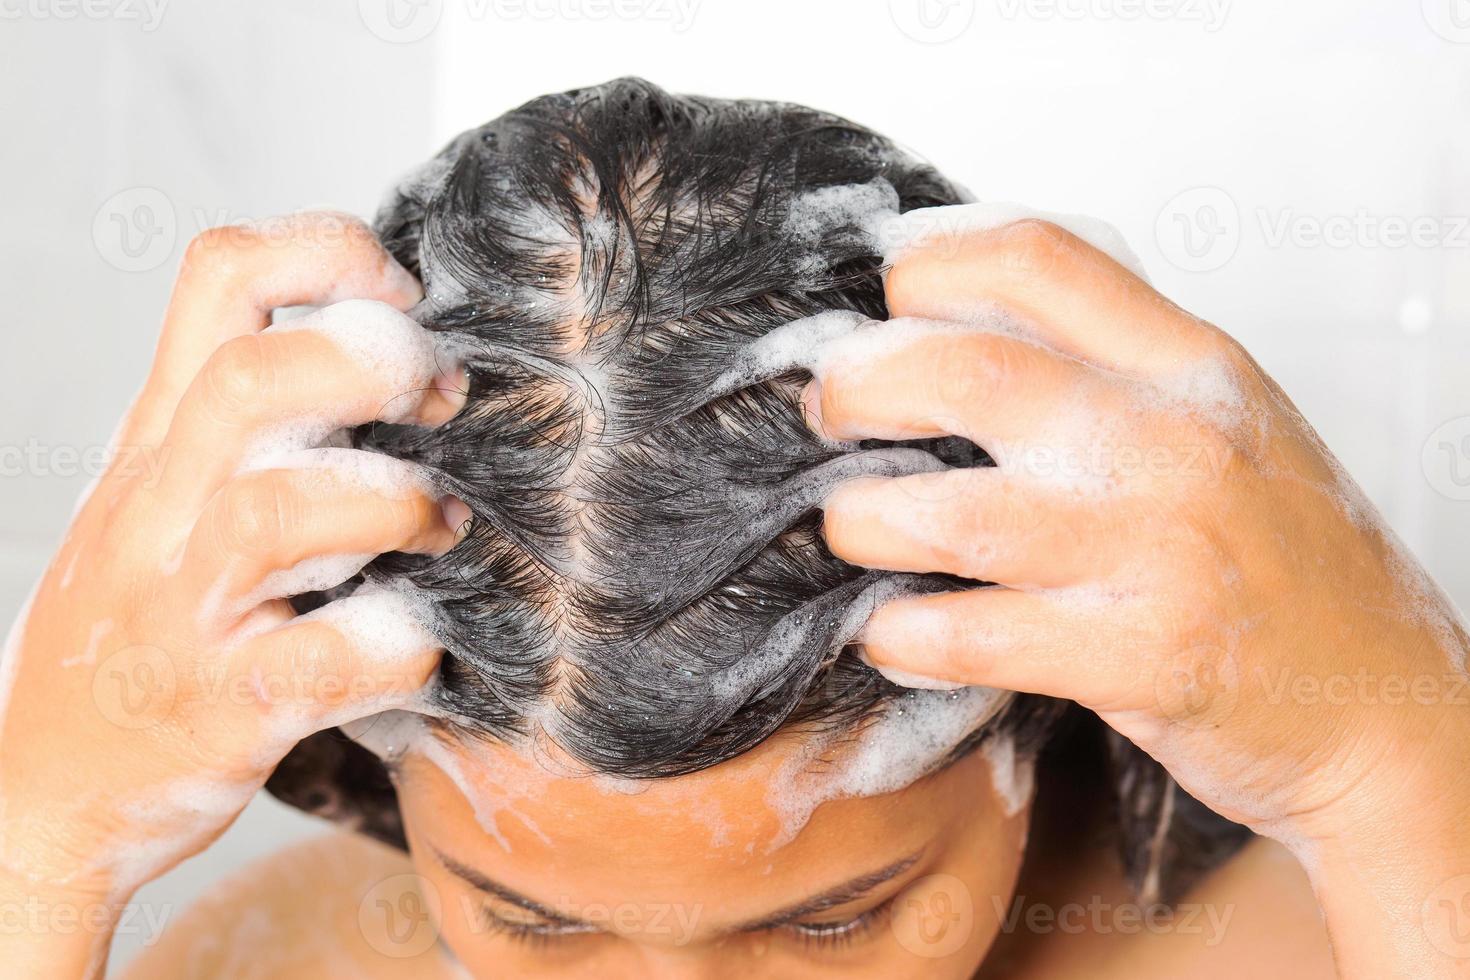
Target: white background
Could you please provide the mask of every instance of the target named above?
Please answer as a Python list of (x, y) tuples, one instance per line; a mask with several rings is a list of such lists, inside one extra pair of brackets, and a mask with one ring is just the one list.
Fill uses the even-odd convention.
[[(1169, 297), (1238, 335), (1285, 388), (1462, 608), (1470, 598), (1470, 350), (1470, 1), (1458, 0), (881, 0), (797, 3), (790, 0), (353, 0), (340, 2), (109, 0), (0, 0), (0, 192), (4, 205), (0, 273), (6, 305), (0, 360), (0, 620), (10, 620), (56, 544), (86, 476), (67, 455), (101, 448), (145, 372), (174, 269), (187, 238), (207, 225), (326, 203), (368, 214), (393, 178), (459, 131), (539, 94), (636, 73), (675, 91), (785, 99), (836, 111), (897, 138), (983, 197), (1096, 214), (1118, 224)], [(320, 828), (264, 799), (211, 851), (146, 889), (139, 899), (166, 913), (245, 860)], [(120, 937), (121, 959), (147, 935)]]

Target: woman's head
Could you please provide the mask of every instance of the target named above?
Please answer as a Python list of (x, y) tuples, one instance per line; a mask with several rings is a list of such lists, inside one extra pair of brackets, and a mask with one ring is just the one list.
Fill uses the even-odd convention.
[[(951, 874), (967, 897), (1006, 892), (1017, 870), (1029, 792), (1028, 768), (1061, 706), (1045, 699), (992, 691), (909, 691), (864, 666), (850, 643), (868, 610), (886, 594), (964, 586), (937, 576), (885, 576), (838, 561), (821, 542), (819, 502), (834, 480), (990, 462), (960, 440), (832, 445), (806, 427), (797, 393), (806, 376), (750, 354), (752, 344), (794, 320), (837, 309), (881, 321), (885, 314), (875, 217), (961, 199), (952, 184), (881, 137), (833, 116), (792, 105), (674, 97), (640, 81), (620, 81), (537, 100), (457, 139), (389, 198), (377, 221), (387, 247), (423, 280), (427, 299), (412, 314), (468, 364), (469, 400), (458, 418), (434, 431), (381, 424), (359, 432), (360, 445), (422, 463), (475, 513), (469, 535), (444, 557), (384, 556), (368, 575), (432, 599), (447, 655), (420, 718), (385, 720), (360, 737), (393, 766), (406, 835), (376, 759), (330, 736), (308, 740), (271, 784), (283, 797), (365, 821), (370, 833), (413, 842), (420, 869), (446, 895), (463, 895), (474, 877), (585, 922), (587, 907), (700, 910), (671, 957), (743, 949), (802, 956), (802, 924), (844, 922), (932, 873)], [(629, 941), (542, 926), (543, 950), (609, 968), (661, 943), (628, 912)], [(868, 892), (768, 929), (752, 929), (833, 887), (868, 878)], [(446, 936), (466, 959), (481, 942), (507, 962), (503, 933), (468, 937), (464, 915), (445, 914)], [(951, 962), (972, 969), (993, 930), (971, 927)], [(1138, 822), (1156, 827), (1161, 779), (1149, 777)], [(326, 774), (333, 792), (312, 802), (301, 788)], [(913, 960), (902, 948), (895, 928), (881, 947)]]
[[(747, 365), (751, 344), (792, 320), (829, 310), (884, 316), (880, 261), (856, 214), (829, 205), (835, 189), (876, 188), (894, 210), (956, 202), (954, 188), (880, 137), (831, 116), (794, 106), (678, 98), (639, 82), (616, 83), (536, 101), (460, 138), (386, 203), (378, 222), (388, 248), (423, 279), (427, 299), (413, 314), (431, 330), (443, 331), (469, 363), (469, 404), (456, 420), (436, 430), (380, 426), (365, 434), (366, 444), (430, 466), (476, 514), (469, 538), (440, 560), (395, 559), (377, 569), (427, 591), (439, 607), (448, 652), (436, 699), (467, 733), (499, 738), (544, 737), (593, 771), (641, 779), (693, 771), (736, 757), (788, 723), (851, 728), (897, 697), (938, 702), (968, 697), (906, 694), (843, 651), (882, 579), (832, 557), (818, 533), (821, 494), (837, 477), (939, 466), (923, 451), (824, 444), (807, 428), (799, 408), (797, 372), (769, 375)], [(910, 578), (908, 588), (944, 588), (943, 582)]]

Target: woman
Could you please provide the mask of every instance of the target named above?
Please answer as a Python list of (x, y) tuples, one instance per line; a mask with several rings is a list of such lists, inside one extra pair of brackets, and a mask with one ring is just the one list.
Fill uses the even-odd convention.
[[(1467, 650), (1465, 628), (1279, 391), (1225, 335), (1165, 302), (1091, 231), (956, 209), (953, 186), (873, 133), (797, 106), (676, 98), (637, 81), (542, 98), (457, 140), (389, 200), (373, 234), (330, 214), (204, 234), (188, 251), (150, 381), (118, 438), (166, 460), (156, 482), (116, 465), (93, 492), (11, 641), (0, 767), (6, 900), (107, 907), (215, 838), (261, 785), (389, 844), (342, 836), (276, 856), (183, 917), (136, 965), (139, 976), (508, 975), (1234, 976), (1252, 969), (1346, 976), (1455, 976), (1468, 951), (1454, 927), (1470, 862), (1456, 825), (1464, 806), (1465, 717), (1450, 698)], [(81, 937), (31, 932), (4, 940), (21, 975), (68, 976), (101, 969), (106, 929)], [(1356, 675), (1432, 679), (1429, 698), (1314, 697), (1300, 683)], [(272, 310), (297, 304), (322, 310), (267, 329)]]

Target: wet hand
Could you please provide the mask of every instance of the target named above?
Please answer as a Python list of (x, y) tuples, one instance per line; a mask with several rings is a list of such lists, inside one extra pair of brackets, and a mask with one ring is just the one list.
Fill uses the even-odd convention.
[(876, 611), (861, 637), (869, 661), (901, 683), (989, 685), (1077, 700), (1162, 762), (1191, 793), (1224, 815), (1307, 851), (1316, 845), (1376, 847), (1402, 835), (1402, 806), (1470, 795), (1462, 775), (1470, 750), (1470, 714), (1452, 696), (1464, 688), (1467, 635), (1453, 608), (1394, 537), (1284, 394), (1231, 337), (1172, 304), (1113, 260), (1052, 224), (1026, 220), (991, 230), (937, 236), (897, 260), (886, 281), (891, 323), (834, 342), (806, 395), (815, 426), (832, 439), (965, 437), (989, 452), (997, 466), (844, 484), (825, 503), (825, 536), (835, 554), (859, 565), (903, 571), (951, 573), (994, 586), (894, 601)]
[[(4, 660), (11, 677), (0, 736), (0, 874), (115, 898), (203, 847), (225, 828), (294, 743), (312, 732), (406, 702), (435, 670), (440, 652), (403, 596), (385, 591), (340, 599), (298, 617), (284, 597), (342, 582), (379, 553), (446, 551), (468, 514), (407, 463), (351, 449), (316, 448), (331, 432), (377, 419), (433, 426), (451, 417), (462, 402), (462, 380), (425, 331), (402, 313), (422, 297), (419, 285), (356, 219), (322, 212), (206, 232), (187, 250), (147, 385), (116, 435), (111, 464), (77, 514), (62, 546), (13, 632)], [(323, 307), (307, 317), (267, 329), (273, 308), (297, 305)]]

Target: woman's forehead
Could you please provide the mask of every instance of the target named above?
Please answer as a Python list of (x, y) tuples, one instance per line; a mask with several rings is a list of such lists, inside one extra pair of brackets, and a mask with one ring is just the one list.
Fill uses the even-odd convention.
[[(474, 769), (455, 779), (423, 757), (406, 757), (401, 771), (408, 835), (423, 873), (438, 872), (465, 883), (463, 868), (543, 904), (704, 903), (714, 917), (732, 922), (756, 918), (789, 897), (800, 900), (819, 882), (837, 881), (917, 855), (936, 858), (976, 835), (1019, 847), (1021, 817), (1009, 812), (987, 778), (988, 762), (980, 753), (898, 792), (874, 797), (841, 799), (825, 804), (793, 835), (788, 835), (782, 810), (769, 799), (767, 781), (790, 753), (778, 744), (768, 743), (736, 760), (690, 776), (651, 780), (637, 793), (603, 780), (549, 771), (502, 745), (475, 751)], [(474, 801), (460, 789), (467, 776), (473, 780)]]
[(675, 777), (634, 780), (591, 774), (551, 744), (528, 752), (525, 747), (477, 740), (436, 740), (433, 747), (406, 755), (399, 768), (406, 804), (426, 832), (433, 828), (485, 844), (486, 851), (596, 853), (616, 839), (620, 847), (678, 840), (681, 849), (740, 864), (764, 861), (839, 829), (846, 835), (894, 836), (899, 826), (934, 832), (948, 819), (960, 786), (973, 787), (962, 802), (1014, 816), (1016, 767), (984, 750), (938, 773), (874, 795), (831, 794), (833, 775), (865, 751), (860, 739), (848, 739), (814, 758), (811, 742), (800, 733), (784, 732), (742, 755), (707, 769)]

